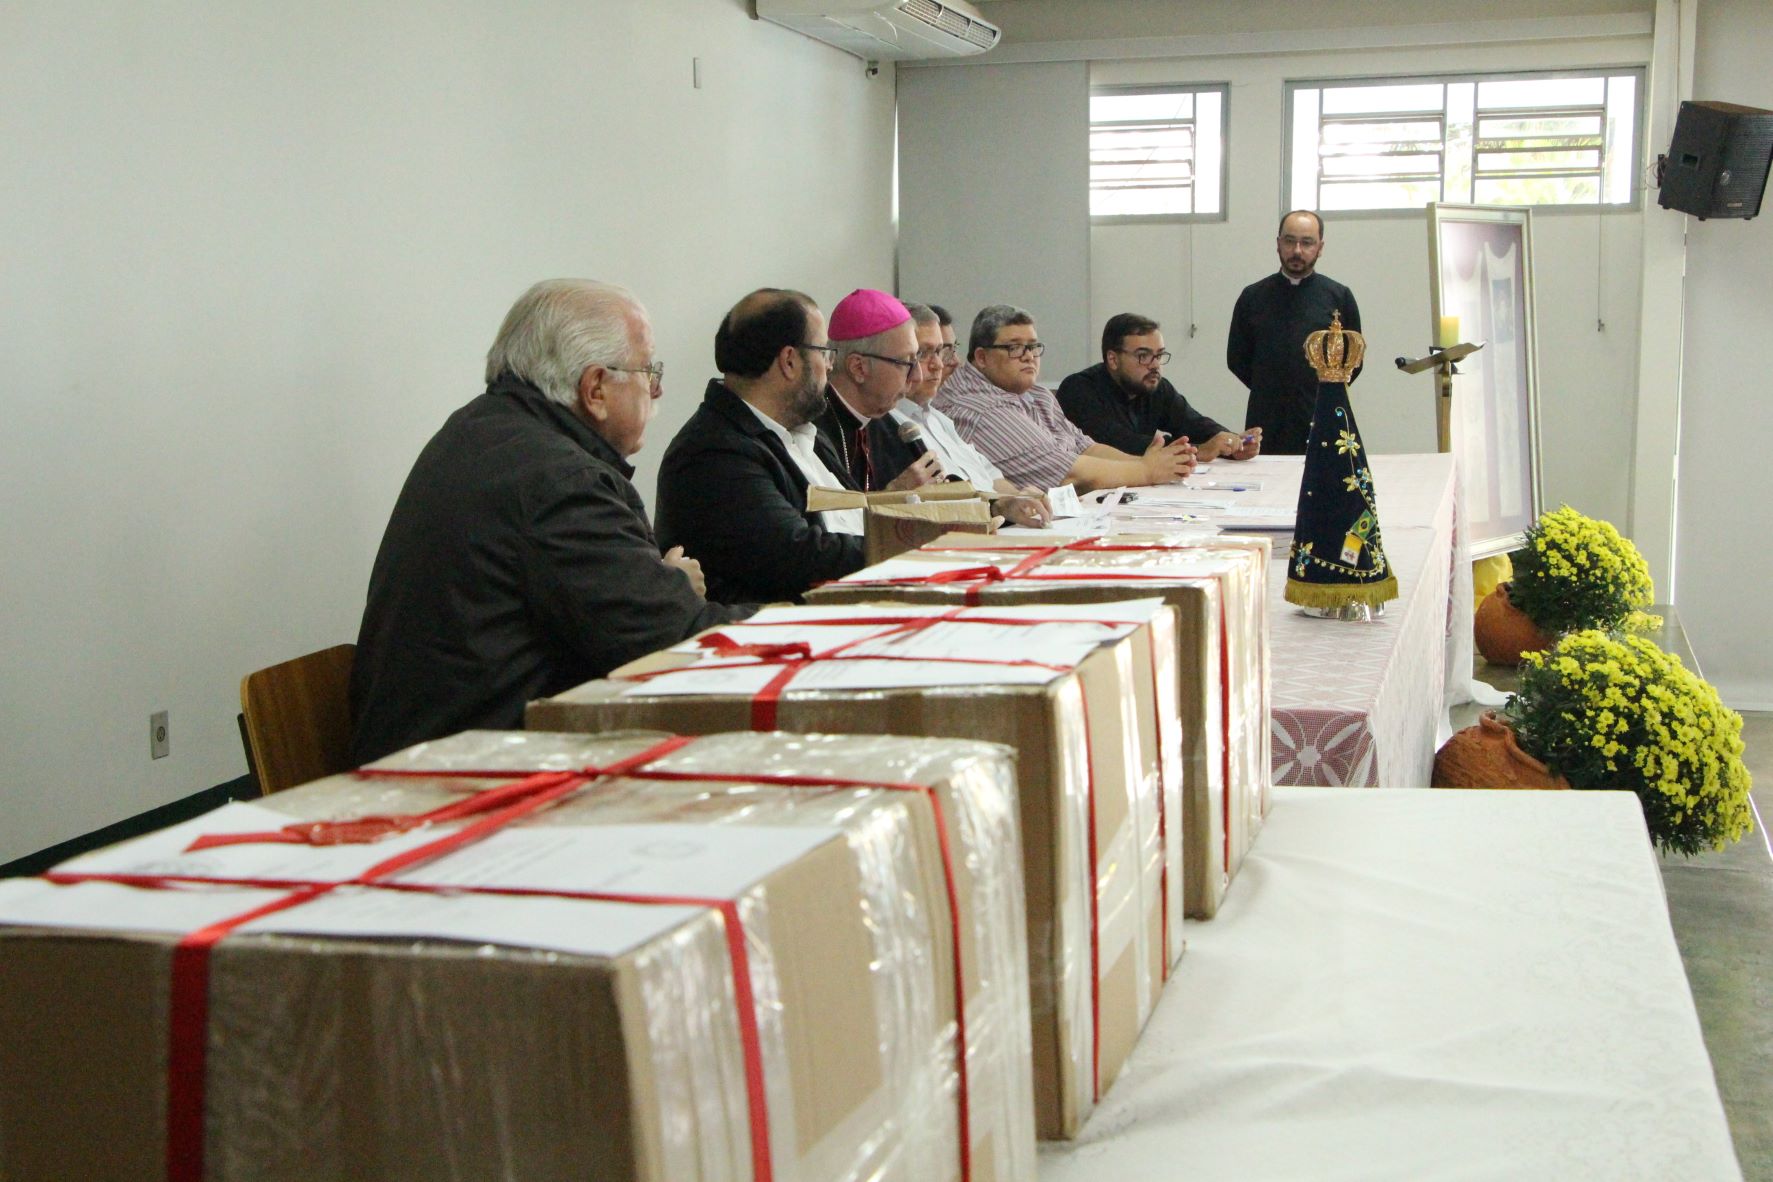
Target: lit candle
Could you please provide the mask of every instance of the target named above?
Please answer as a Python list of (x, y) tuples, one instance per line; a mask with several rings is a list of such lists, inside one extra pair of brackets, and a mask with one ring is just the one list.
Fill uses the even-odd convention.
[(1440, 316), (1439, 321), (1439, 345), (1443, 347), (1449, 347), (1460, 343), (1459, 328), (1459, 318), (1455, 316)]

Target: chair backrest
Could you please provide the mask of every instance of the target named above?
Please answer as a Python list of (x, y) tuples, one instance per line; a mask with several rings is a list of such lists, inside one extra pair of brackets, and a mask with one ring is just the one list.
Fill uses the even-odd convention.
[(349, 684), (356, 646), (344, 643), (254, 672), (241, 680), (241, 701), (248, 754), (263, 792), (268, 794), (350, 768), (351, 722), (349, 704)]

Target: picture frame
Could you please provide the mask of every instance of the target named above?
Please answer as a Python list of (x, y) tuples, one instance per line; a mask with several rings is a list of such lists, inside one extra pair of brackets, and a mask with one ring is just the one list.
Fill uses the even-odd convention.
[(1536, 338), (1530, 208), (1431, 203), (1427, 208), (1430, 270), (1430, 327), (1437, 344), (1481, 343), (1483, 348), (1458, 362), (1452, 383), (1450, 438), (1464, 488), (1464, 510), (1471, 559), (1517, 550), (1527, 529), (1541, 514), (1540, 446), (1537, 407)]

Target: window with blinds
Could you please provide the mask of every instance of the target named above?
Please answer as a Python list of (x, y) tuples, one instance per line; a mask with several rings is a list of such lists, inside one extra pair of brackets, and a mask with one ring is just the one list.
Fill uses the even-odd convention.
[(1642, 71), (1610, 71), (1603, 73), (1293, 83), (1289, 87), (1289, 207), (1328, 210), (1416, 209), (1432, 201), (1503, 205), (1629, 206), (1636, 204)]
[(1093, 219), (1224, 220), (1224, 176), (1227, 87), (1221, 86), (1096, 87), (1092, 90), (1090, 112), (1090, 200)]

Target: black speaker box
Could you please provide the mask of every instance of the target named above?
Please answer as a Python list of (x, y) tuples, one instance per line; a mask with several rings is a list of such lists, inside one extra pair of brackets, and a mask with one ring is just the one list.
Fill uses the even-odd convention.
[(1773, 157), (1773, 111), (1722, 102), (1690, 101), (1681, 103), (1660, 182), (1659, 204), (1701, 218), (1754, 218), (1759, 212)]

